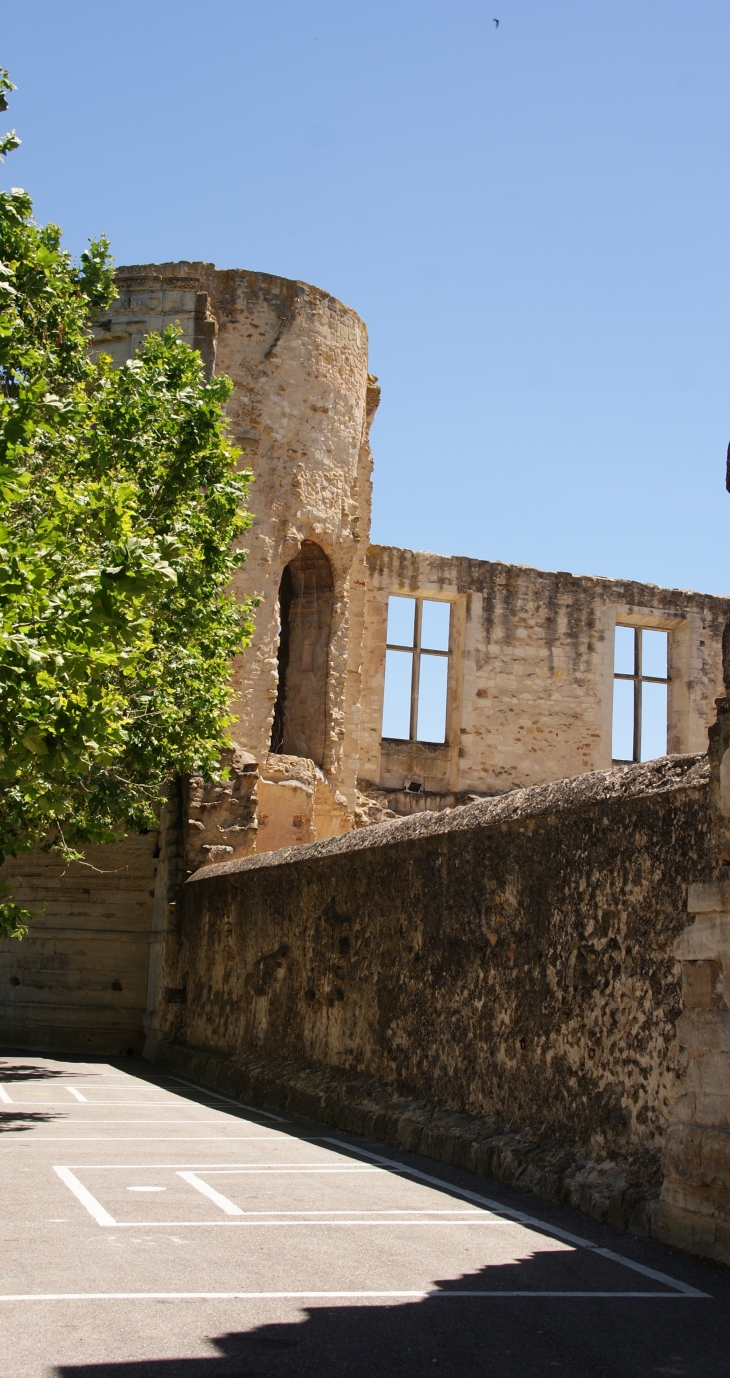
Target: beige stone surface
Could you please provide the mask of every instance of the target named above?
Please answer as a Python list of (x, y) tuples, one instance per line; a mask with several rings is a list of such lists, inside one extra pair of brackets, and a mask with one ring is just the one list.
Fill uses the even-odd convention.
[[(668, 753), (705, 751), (715, 698), (722, 690), (721, 635), (730, 610), (730, 600), (625, 581), (547, 572), (531, 568), (371, 545), (368, 556), (369, 579), (363, 659), (363, 704), (359, 776), (389, 790), (401, 788), (408, 775), (420, 775), (429, 791), (498, 793), (611, 766), (614, 635), (616, 623), (666, 630), (669, 634)], [(390, 594), (450, 602), (452, 613), (446, 743), (442, 746), (381, 740), (387, 606)]]
[(185, 782), (183, 806), (186, 834), (186, 869), (188, 874), (204, 865), (248, 855), (255, 850), (257, 830), (257, 808), (259, 776), (256, 760), (240, 748), (224, 753), (222, 779), (207, 783), (196, 775)]
[[(256, 474), (248, 558), (235, 578), (238, 592), (261, 597), (252, 649), (234, 666), (236, 741), (262, 763), (270, 749), (279, 683), (286, 684), (286, 703), (274, 750), (311, 758), (364, 824), (374, 811), (356, 799), (356, 783), (383, 788), (397, 813), (462, 803), (470, 792), (489, 795), (610, 767), (615, 624), (665, 629), (669, 634), (668, 752), (704, 751), (715, 698), (722, 686), (720, 639), (730, 601), (680, 590), (369, 545), (372, 458), (368, 438), (380, 391), (368, 373), (367, 332), (361, 318), (326, 293), (304, 283), (194, 261), (127, 267), (119, 270), (120, 297), (97, 327), (95, 348), (108, 341), (117, 363), (130, 354), (148, 330), (160, 330), (177, 319), (186, 341), (200, 349), (208, 367), (227, 372), (235, 384), (228, 410), (233, 436)], [(450, 604), (451, 624), (446, 743), (381, 741), (388, 595), (419, 595)], [(280, 589), (286, 568), (293, 574), (291, 615), (280, 643)], [(414, 804), (403, 788), (414, 777), (422, 783), (422, 799)]]
[(259, 789), (258, 829), (256, 851), (270, 852), (282, 847), (288, 847), (315, 840), (314, 819), (314, 791), (312, 787), (297, 780), (290, 779), (277, 782), (262, 780)]
[[(664, 1182), (655, 1221), (658, 1238), (705, 1256), (730, 1263), (730, 1016), (725, 995), (726, 973), (730, 965), (730, 887), (724, 877), (688, 885), (688, 908), (692, 921), (674, 945), (674, 954), (682, 963), (684, 1010), (677, 1022), (677, 1037), (688, 1058), (686, 1073), (675, 1096), (663, 1156)], [(710, 788), (711, 810), (717, 808), (717, 789)], [(717, 760), (712, 761), (713, 774), (717, 769)]]
[(233, 671), (237, 741), (262, 761), (269, 751), (274, 707), (277, 698), (278, 594), (283, 570), (307, 541), (318, 545), (330, 563), (333, 585), (320, 767), (345, 797), (353, 799), (357, 772), (357, 725), (360, 695), (360, 655), (366, 574), (365, 557), (369, 533), (372, 459), (367, 435), (379, 392), (368, 375), (367, 330), (358, 316), (325, 292), (303, 283), (240, 270), (218, 271), (212, 264), (183, 262), (122, 268), (119, 273), (121, 297), (105, 318), (111, 322), (106, 334), (129, 332), (132, 315), (137, 333), (156, 328), (174, 316), (177, 302), (186, 339), (194, 334), (193, 298), (214, 339), (214, 368), (230, 375), (236, 388), (228, 407), (232, 436), (257, 476), (251, 503), (257, 519), (247, 541), (250, 554), (234, 583), (241, 596), (260, 595), (253, 646)]
[(311, 841), (321, 841), (350, 831), (354, 824), (344, 796), (332, 789), (322, 773), (310, 759), (270, 752), (260, 768), (262, 777), (258, 789), (258, 829), (255, 851), (267, 852)]
[(35, 1049), (63, 1049), (117, 1054), (142, 1048), (158, 841), (156, 832), (129, 838), (113, 847), (87, 847), (87, 865), (65, 864), (50, 854), (37, 853), (6, 859), (1, 875), (13, 882), (17, 900), (37, 914), (28, 936), (21, 941), (0, 939), (0, 1042)]

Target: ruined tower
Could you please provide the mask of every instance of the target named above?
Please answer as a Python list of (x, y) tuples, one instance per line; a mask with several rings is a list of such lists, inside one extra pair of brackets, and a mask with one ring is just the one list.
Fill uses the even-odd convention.
[[(241, 270), (219, 271), (212, 264), (183, 262), (120, 268), (117, 277), (119, 297), (96, 325), (94, 345), (122, 364), (149, 333), (176, 324), (186, 342), (200, 351), (208, 371), (228, 373), (235, 386), (228, 407), (232, 438), (256, 476), (251, 500), (256, 522), (245, 540), (250, 553), (233, 580), (239, 595), (260, 597), (252, 646), (233, 668), (235, 742), (255, 759), (269, 783), (285, 776), (307, 789), (313, 785), (294, 767), (285, 768), (271, 756), (306, 759), (322, 772), (341, 816), (324, 822), (323, 812), (333, 813), (320, 779), (320, 837), (341, 829), (347, 806), (354, 803), (358, 753), (361, 658), (371, 502), (371, 453), (367, 436), (380, 394), (368, 371), (368, 331), (356, 313), (325, 292), (304, 283)], [(277, 828), (277, 846), (285, 839)]]

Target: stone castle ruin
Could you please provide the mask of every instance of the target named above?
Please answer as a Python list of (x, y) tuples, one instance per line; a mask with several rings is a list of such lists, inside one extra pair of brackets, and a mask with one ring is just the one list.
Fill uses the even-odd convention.
[[(227, 780), (214, 786), (193, 778), (175, 783), (158, 832), (87, 851), (94, 870), (40, 855), (5, 862), (24, 904), (41, 912), (23, 944), (0, 943), (0, 1038), (14, 1046), (110, 1054), (142, 1049), (208, 1084), (269, 1100), (541, 1191), (644, 1234), (650, 1232), (711, 1256), (730, 1259), (730, 1017), (724, 993), (724, 964), (730, 957), (729, 789), (721, 769), (728, 737), (722, 645), (730, 600), (648, 585), (369, 544), (373, 453), (368, 439), (381, 391), (368, 369), (367, 328), (351, 309), (303, 283), (198, 262), (120, 268), (117, 301), (96, 324), (93, 345), (123, 366), (147, 334), (175, 323), (209, 370), (231, 376), (230, 433), (256, 477), (248, 557), (234, 578), (241, 595), (260, 597), (252, 646), (231, 670), (236, 714)], [(704, 753), (720, 702), (709, 763)]]

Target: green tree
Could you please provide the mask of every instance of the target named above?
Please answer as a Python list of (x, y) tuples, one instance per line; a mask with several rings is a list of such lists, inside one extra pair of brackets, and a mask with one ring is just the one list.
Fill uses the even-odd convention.
[[(39, 846), (79, 860), (84, 842), (106, 842), (153, 824), (164, 784), (175, 772), (200, 771), (209, 780), (216, 774), (229, 729), (229, 661), (250, 641), (252, 604), (236, 602), (228, 590), (231, 575), (246, 554), (235, 546), (251, 520), (245, 506), (251, 471), (236, 469), (238, 454), (227, 438), (223, 408), (233, 386), (224, 375), (206, 382), (200, 356), (181, 343), (175, 330), (149, 336), (134, 358), (118, 369), (89, 357), (90, 320), (116, 296), (107, 239), (92, 242), (78, 265), (62, 247), (59, 227), (34, 223), (30, 196), (16, 188), (0, 194), (0, 858)], [(22, 937), (28, 917), (0, 881), (0, 932)], [(0, 69), (0, 109), (7, 109), (8, 73)], [(19, 144), (13, 132), (0, 141), (0, 159)]]

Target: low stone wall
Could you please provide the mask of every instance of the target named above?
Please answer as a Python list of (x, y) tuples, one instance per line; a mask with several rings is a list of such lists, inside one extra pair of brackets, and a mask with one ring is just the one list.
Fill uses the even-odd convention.
[[(174, 967), (166, 961), (167, 995), (160, 990), (154, 1055), (188, 1065), (201, 1078), (249, 1088), (256, 1082), (250, 1063), (271, 1067), (267, 1095), (352, 1126), (353, 1105), (381, 1106), (385, 1138), (405, 1114), (422, 1129), (435, 1116), (469, 1116), (470, 1166), (499, 1175), (504, 1153), (479, 1153), (495, 1135), (511, 1135), (511, 1174), (559, 1198), (566, 1178), (605, 1182), (604, 1193), (586, 1188), (584, 1206), (600, 1216), (617, 1192), (649, 1197), (660, 1188), (659, 1159), (686, 1063), (674, 1028), (681, 1010), (680, 965), (672, 949), (687, 925), (687, 882), (711, 877), (707, 758), (684, 756), (592, 774), (438, 814), (422, 814), (320, 843), (202, 869), (182, 889), (182, 913), (174, 918)], [(615, 1223), (629, 1223), (633, 1208), (618, 1205)], [(313, 1091), (318, 1076), (330, 1089)], [(642, 1230), (652, 1212), (641, 1209)]]

